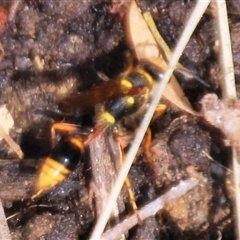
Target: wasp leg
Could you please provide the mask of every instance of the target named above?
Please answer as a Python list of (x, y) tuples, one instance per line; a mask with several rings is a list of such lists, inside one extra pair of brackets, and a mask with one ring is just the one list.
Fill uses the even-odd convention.
[(98, 127), (97, 128), (97, 129), (92, 132), (92, 133), (87, 139), (84, 143), (85, 146), (87, 146), (97, 137), (105, 130), (108, 126), (104, 124), (103, 124)]
[(151, 155), (150, 146), (152, 138), (152, 133), (150, 129), (151, 128), (148, 128), (145, 134), (142, 144), (143, 152), (146, 158), (146, 159), (151, 166), (153, 166), (152, 153)]
[(167, 107), (165, 104), (159, 104), (156, 109), (153, 117), (151, 121), (152, 123), (154, 121), (161, 116), (162, 116), (165, 111), (166, 111)]
[(40, 189), (42, 190), (37, 191), (35, 194), (31, 195), (30, 199), (33, 200), (38, 197), (43, 193), (44, 189)]
[[(144, 140), (143, 140), (142, 144), (143, 152), (146, 158), (146, 159), (151, 166), (153, 166), (152, 153), (151, 155), (150, 146), (152, 138), (152, 133), (150, 128), (148, 128), (145, 134)], [(166, 111), (167, 107), (165, 104), (159, 104), (156, 109), (156, 110), (152, 119), (152, 122), (156, 120), (158, 117), (162, 116), (165, 111)]]
[[(138, 207), (137, 207), (135, 195), (132, 189), (131, 182), (128, 176), (125, 180), (125, 185), (126, 185), (129, 197), (130, 203), (135, 214), (138, 220), (139, 224), (142, 222), (138, 212)], [(115, 135), (114, 138), (115, 140), (118, 144), (120, 155), (120, 164), (123, 165), (124, 159), (124, 155), (125, 155), (123, 150), (121, 146), (120, 145), (120, 141), (121, 137), (118, 133), (117, 135), (117, 131), (115, 131), (114, 134)]]
[[(138, 211), (138, 207), (137, 207), (135, 195), (132, 189), (132, 187), (131, 182), (129, 177), (128, 176), (125, 180), (125, 185), (126, 185), (129, 197), (130, 203), (135, 214), (138, 220), (138, 222), (140, 225), (142, 221), (139, 215)], [(122, 166), (124, 159), (124, 154), (121, 148), (121, 155), (120, 160)]]
[(78, 125), (69, 123), (59, 122), (61, 123), (57, 122), (59, 123), (53, 123), (52, 127), (51, 128), (51, 137), (52, 147), (53, 149), (56, 145), (56, 133), (65, 134), (69, 134), (78, 133), (82, 135), (90, 135), (88, 134), (92, 132), (92, 130), (85, 128), (82, 127)]

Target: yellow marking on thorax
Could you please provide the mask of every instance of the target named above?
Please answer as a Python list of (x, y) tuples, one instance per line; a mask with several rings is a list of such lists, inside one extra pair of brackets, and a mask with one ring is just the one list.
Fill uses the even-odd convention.
[(100, 117), (100, 121), (103, 123), (114, 124), (115, 122), (115, 118), (108, 112), (103, 112)]
[(129, 91), (132, 87), (132, 83), (128, 80), (123, 78), (122, 80), (121, 78), (120, 84), (121, 90), (122, 92)]
[(127, 104), (130, 106), (134, 104), (135, 102), (135, 101), (134, 97), (128, 97), (127, 100)]
[(141, 68), (136, 68), (135, 71), (140, 74), (142, 75), (147, 79), (149, 86), (152, 86), (153, 82), (153, 80), (152, 76), (145, 71)]
[(149, 91), (144, 94), (144, 99), (145, 101), (149, 100), (150, 95), (149, 92)]

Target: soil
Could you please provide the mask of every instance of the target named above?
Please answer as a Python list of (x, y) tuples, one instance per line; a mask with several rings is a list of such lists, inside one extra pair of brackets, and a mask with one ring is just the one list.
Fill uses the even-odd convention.
[[(59, 110), (58, 102), (67, 95), (87, 89), (101, 81), (100, 73), (110, 78), (115, 78), (127, 68), (126, 52), (131, 52), (125, 40), (124, 23), (124, 16), (128, 9), (130, 2), (124, 0), (120, 2), (95, 0), (87, 1), (70, 0), (66, 1), (46, 0), (0, 0), (0, 103), (5, 104), (13, 117), (15, 123), (10, 135), (20, 146), (26, 159), (35, 160), (12, 161), (3, 159), (15, 159), (15, 155), (4, 141), (0, 146), (0, 160), (1, 181), (0, 194), (7, 216), (20, 213), (8, 221), (12, 239), (87, 239), (95, 223), (97, 213), (94, 196), (94, 189), (91, 185), (91, 165), (90, 156), (99, 154), (86, 151), (86, 155), (77, 168), (68, 179), (33, 203), (22, 201), (29, 193), (33, 185), (39, 159), (48, 156), (51, 150), (51, 126), (54, 121), (67, 121), (84, 125), (90, 117), (94, 123), (94, 114), (90, 110), (86, 120), (81, 111), (71, 115), (66, 115)], [(152, 160), (150, 164), (141, 148), (129, 175), (138, 207), (143, 206), (175, 185), (181, 180), (193, 175), (199, 175), (205, 181), (182, 198), (173, 202), (162, 211), (144, 221), (126, 233), (126, 239), (217, 239), (221, 234), (221, 239), (234, 239), (233, 209), (232, 202), (233, 195), (230, 170), (231, 148), (224, 143), (224, 134), (201, 118), (190, 116), (165, 101), (168, 107), (165, 113), (150, 125), (153, 135), (150, 149)], [(214, 10), (209, 8), (194, 33), (181, 58), (181, 64), (208, 83), (211, 87), (205, 88), (197, 82), (190, 84), (186, 81), (180, 82), (189, 100), (197, 111), (201, 108), (199, 101), (206, 93), (213, 92), (220, 97), (218, 56), (214, 26)], [(191, 1), (156, 0), (152, 1), (139, 0), (138, 5), (143, 10), (150, 10), (160, 33), (170, 47), (174, 47), (182, 31), (186, 17), (195, 3)], [(240, 76), (238, 41), (239, 13), (240, 4), (228, 0), (230, 29), (232, 41), (237, 84)], [(121, 195), (123, 208), (120, 208), (120, 220), (132, 212), (126, 188)], [(127, 146), (133, 135), (133, 127), (123, 123), (122, 127), (129, 139), (122, 145)], [(115, 154), (103, 152), (100, 156)], [(211, 161), (210, 156), (216, 161)]]

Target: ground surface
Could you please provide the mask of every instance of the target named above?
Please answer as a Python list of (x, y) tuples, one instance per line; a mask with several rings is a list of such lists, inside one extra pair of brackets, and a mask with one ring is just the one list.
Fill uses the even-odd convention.
[[(35, 0), (9, 1), (1, 0), (2, 13), (9, 12), (9, 21), (4, 25), (4, 13), (2, 19), (0, 42), (2, 46), (3, 57), (0, 62), (0, 103), (6, 105), (14, 120), (15, 126), (10, 134), (21, 147), (26, 157), (36, 159), (47, 156), (51, 150), (50, 137), (51, 124), (55, 121), (68, 120), (72, 122), (85, 122), (78, 113), (66, 117), (58, 108), (58, 100), (67, 94), (88, 88), (101, 80), (97, 73), (101, 72), (113, 79), (120, 74), (127, 65), (125, 54), (129, 50), (125, 42), (124, 23), (124, 14), (128, 10), (129, 2), (124, 1), (116, 3), (110, 1), (80, 1), (76, 0), (60, 1)], [(146, 220), (127, 233), (126, 239), (216, 239), (220, 236), (224, 239), (234, 239), (234, 233), (232, 208), (231, 173), (221, 166), (230, 167), (231, 151), (224, 144), (222, 132), (211, 126), (202, 118), (194, 117), (184, 113), (166, 101), (168, 108), (164, 114), (153, 122), (152, 127), (153, 137), (150, 149), (152, 160), (150, 165), (141, 150), (131, 170), (130, 175), (138, 206), (142, 206), (163, 193), (183, 179), (196, 174), (202, 179), (201, 184), (182, 198), (172, 203), (161, 212)], [(96, 220), (96, 212), (90, 185), (92, 177), (89, 171), (92, 167), (89, 158), (93, 155), (108, 156), (115, 156), (103, 148), (103, 152), (88, 153), (69, 179), (35, 203), (45, 207), (35, 207), (22, 213), (8, 222), (13, 239), (87, 239)], [(217, 62), (217, 50), (213, 26), (214, 10), (210, 8), (203, 18), (182, 56), (181, 63), (195, 74), (205, 80), (212, 88), (206, 89), (197, 83), (181, 82), (186, 95), (196, 110), (200, 109), (199, 101), (207, 92), (214, 92), (222, 96), (219, 86), (219, 68)], [(24, 204), (20, 201), (31, 189), (37, 164), (34, 160), (19, 166), (18, 160), (11, 163), (1, 162), (0, 167), (2, 179), (0, 195), (5, 205), (7, 214), (10, 215), (24, 208)], [(155, 1), (151, 2), (142, 0), (138, 2), (140, 9), (151, 11), (160, 32), (170, 47), (174, 47), (183, 28), (186, 15), (194, 3), (190, 1)], [(230, 25), (237, 82), (239, 77), (239, 18), (237, 10), (240, 6), (236, 1), (228, 1)], [(120, 210), (121, 219), (132, 211), (125, 188), (122, 194), (123, 206)], [(4, 142), (0, 147), (1, 159), (17, 158)], [(133, 134), (132, 127), (125, 123), (123, 129), (131, 139)], [(107, 141), (99, 145), (107, 145)], [(210, 155), (216, 162), (209, 159)], [(90, 119), (95, 117), (90, 114)]]

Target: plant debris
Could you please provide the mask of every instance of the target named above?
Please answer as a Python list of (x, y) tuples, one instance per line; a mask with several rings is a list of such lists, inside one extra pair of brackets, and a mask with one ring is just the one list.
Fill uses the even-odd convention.
[[(88, 89), (102, 81), (99, 75), (106, 75), (109, 80), (120, 75), (129, 67), (126, 53), (133, 55), (133, 65), (138, 59), (137, 45), (128, 46), (125, 28), (125, 17), (129, 9), (130, 1), (104, 1), (96, 0), (86, 1), (70, 0), (66, 1), (44, 0), (1, 0), (0, 5), (0, 104), (5, 104), (14, 123), (7, 129), (5, 123), (2, 124), (9, 137), (13, 139), (21, 149), (28, 160), (18, 161), (3, 140), (0, 145), (0, 171), (1, 175), (0, 188), (0, 195), (6, 215), (10, 217), (8, 223), (12, 239), (88, 239), (104, 204), (92, 184), (93, 179), (105, 179), (100, 175), (105, 171), (112, 170), (114, 176), (121, 164), (115, 161), (117, 155), (109, 145), (111, 128), (106, 136), (100, 136), (90, 148), (90, 153), (86, 150), (84, 157), (75, 170), (68, 179), (31, 204), (27, 199), (32, 189), (37, 167), (42, 158), (48, 156), (51, 150), (51, 127), (53, 122), (65, 121), (82, 125), (91, 125), (95, 118), (92, 108), (86, 113), (81, 109), (72, 115), (65, 115), (59, 109), (58, 102), (67, 95)], [(124, 233), (126, 239), (138, 239), (142, 236), (149, 239), (216, 239), (221, 235), (223, 239), (234, 239), (233, 209), (232, 200), (234, 194), (229, 161), (231, 153), (227, 145), (222, 144), (225, 136), (229, 145), (240, 149), (238, 133), (238, 100), (220, 100), (221, 95), (219, 66), (217, 61), (218, 47), (214, 26), (214, 8), (209, 7), (190, 40), (180, 60), (180, 64), (211, 87), (204, 87), (196, 81), (179, 81), (177, 90), (170, 89), (179, 97), (174, 101), (172, 95), (162, 101), (168, 106), (166, 112), (151, 122), (152, 140), (148, 150), (153, 161), (148, 162), (141, 147), (129, 174), (140, 216), (145, 207), (173, 191), (181, 190), (181, 184), (194, 178), (198, 185), (179, 198), (171, 195), (171, 201), (157, 212), (152, 212), (141, 224), (137, 224), (137, 216), (133, 215), (126, 186), (121, 193), (116, 219), (111, 219), (105, 233), (114, 232), (115, 224), (121, 237)], [(140, 0), (137, 3), (137, 13), (149, 11), (153, 17), (158, 31), (172, 51), (182, 33), (186, 19), (195, 3), (191, 1), (150, 1)], [(239, 75), (238, 39), (239, 15), (236, 10), (240, 6), (234, 1), (228, 1), (229, 18), (237, 83)], [(120, 124), (124, 134), (123, 152), (128, 151), (138, 120), (134, 120), (132, 125), (126, 121)], [(148, 48), (142, 45), (140, 40), (140, 53), (153, 48), (158, 58), (159, 48), (153, 41)], [(131, 25), (128, 34), (135, 30), (142, 33), (140, 20), (136, 20), (140, 25)], [(127, 218), (136, 224), (134, 228), (121, 226)], [(98, 145), (110, 148), (99, 152)], [(178, 106), (187, 103), (188, 110)], [(102, 160), (105, 170), (100, 170)], [(165, 70), (169, 61), (164, 61)], [(106, 182), (111, 185), (112, 179)]]
[(229, 146), (233, 146), (239, 150), (240, 150), (240, 140), (239, 135), (240, 131), (238, 123), (240, 119), (240, 104), (239, 100), (221, 100), (214, 94), (206, 94), (201, 101), (202, 106), (202, 110), (204, 118), (210, 123), (221, 130), (224, 134), (225, 134), (226, 138), (225, 144)]

